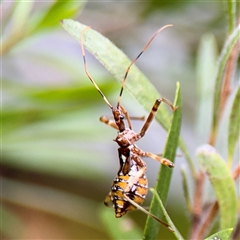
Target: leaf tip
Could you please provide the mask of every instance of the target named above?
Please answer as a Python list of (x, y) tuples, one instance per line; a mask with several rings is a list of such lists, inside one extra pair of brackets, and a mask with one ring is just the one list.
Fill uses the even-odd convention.
[(207, 155), (216, 153), (216, 149), (212, 146), (208, 144), (205, 144), (201, 146), (197, 149), (196, 154), (197, 156), (202, 155)]

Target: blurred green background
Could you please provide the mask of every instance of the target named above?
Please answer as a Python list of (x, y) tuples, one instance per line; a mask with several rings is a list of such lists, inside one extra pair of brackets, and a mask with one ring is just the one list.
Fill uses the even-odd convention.
[[(183, 112), (182, 135), (193, 157), (198, 145), (207, 141), (207, 135), (199, 136), (196, 129), (197, 97), (197, 78), (196, 65), (198, 49), (201, 39), (207, 33), (215, 35), (216, 43), (215, 55), (219, 53), (227, 33), (226, 5), (220, 1), (174, 1), (118, 2), (113, 0), (105, 2), (90, 1), (86, 3), (68, 1), (64, 2), (58, 1), (43, 2), (35, 1), (1, 2), (2, 12), (2, 67), (1, 71), (2, 93), (2, 158), (1, 165), (2, 187), (2, 212), (1, 235), (3, 239), (112, 239), (104, 220), (105, 213), (118, 223), (142, 230), (147, 216), (137, 210), (120, 220), (115, 219), (113, 209), (108, 209), (103, 206), (103, 201), (109, 190), (118, 169), (117, 145), (112, 140), (116, 135), (116, 131), (98, 121), (100, 115), (111, 115), (110, 110), (85, 75), (80, 46), (61, 26), (59, 20), (66, 18), (72, 18), (91, 27), (110, 39), (133, 60), (155, 31), (165, 24), (174, 24), (173, 28), (168, 29), (159, 35), (136, 64), (151, 81), (161, 95), (173, 101), (177, 80), (181, 83), (184, 103)], [(169, 196), (167, 209), (173, 221), (186, 239), (189, 221), (183, 196), (180, 172), (181, 167), (187, 167), (184, 157), (177, 157)], [(91, 55), (87, 53), (88, 69), (96, 82), (112, 104), (116, 103), (120, 87), (108, 73)], [(156, 153), (162, 153), (166, 136), (165, 131), (154, 122), (144, 138), (137, 144), (144, 150)], [(148, 114), (125, 90), (122, 103), (132, 116), (142, 116)], [(146, 158), (150, 187), (154, 186), (158, 171), (158, 163)], [(165, 229), (161, 229), (159, 239), (172, 239), (172, 235)], [(134, 129), (138, 132), (142, 123), (134, 122)], [(151, 192), (144, 204), (149, 205)], [(222, 155), (226, 154), (222, 148)]]

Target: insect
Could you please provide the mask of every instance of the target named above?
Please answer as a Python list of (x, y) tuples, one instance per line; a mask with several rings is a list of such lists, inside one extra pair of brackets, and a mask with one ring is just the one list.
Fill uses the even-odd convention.
[[(157, 31), (148, 42), (136, 58), (131, 63), (128, 67), (125, 73), (119, 95), (116, 107), (113, 107), (93, 79), (89, 73), (87, 67), (84, 47), (83, 44), (83, 38), (84, 32), (90, 27), (86, 27), (81, 33), (81, 47), (84, 63), (84, 67), (86, 74), (111, 110), (113, 115), (113, 119), (105, 116), (100, 117), (100, 121), (118, 130), (117, 138), (114, 141), (119, 145), (118, 152), (120, 167), (109, 194), (106, 198), (105, 205), (109, 206), (111, 202), (115, 209), (115, 217), (121, 217), (129, 211), (131, 211), (137, 208), (146, 213), (167, 227), (169, 226), (140, 206), (144, 200), (148, 190), (148, 182), (145, 174), (146, 170), (146, 164), (140, 157), (149, 157), (170, 168), (174, 168), (174, 164), (169, 160), (158, 155), (148, 152), (146, 152), (138, 148), (135, 142), (139, 140), (144, 136), (156, 114), (159, 107), (162, 102), (166, 103), (174, 111), (177, 109), (170, 101), (164, 98), (160, 98), (156, 100), (152, 108), (139, 133), (134, 132), (132, 129), (131, 118), (129, 116), (127, 111), (120, 103), (127, 77), (131, 67), (148, 47), (155, 37), (163, 30), (173, 25), (166, 25)], [(125, 125), (125, 120), (126, 118), (127, 128)]]
[[(128, 211), (132, 211), (138, 209), (142, 211), (153, 218), (161, 224), (166, 227), (171, 231), (174, 232), (174, 231), (169, 225), (158, 218), (154, 215), (147, 211), (147, 210), (140, 206), (144, 201), (148, 191), (148, 181), (145, 173), (146, 171), (146, 165), (144, 161), (137, 155), (128, 151), (129, 156), (124, 162), (121, 155), (120, 162), (120, 168), (115, 179), (114, 180), (111, 189), (104, 202), (105, 206), (111, 207), (113, 206), (115, 210), (115, 214), (116, 218), (119, 218), (126, 214)], [(128, 172), (125, 174), (124, 172), (129, 168)]]

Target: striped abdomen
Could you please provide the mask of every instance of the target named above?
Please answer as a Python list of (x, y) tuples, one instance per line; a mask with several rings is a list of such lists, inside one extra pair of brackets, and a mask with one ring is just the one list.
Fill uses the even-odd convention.
[(144, 170), (141, 176), (140, 176), (136, 179), (135, 177), (140, 170), (139, 166), (133, 161), (132, 160), (132, 165), (129, 172), (125, 175), (123, 175), (121, 171), (119, 174), (115, 179), (111, 188), (111, 190), (106, 198), (104, 203), (108, 206), (112, 203), (114, 208), (115, 208), (115, 215), (117, 218), (121, 217), (127, 213), (129, 211), (136, 209), (136, 207), (132, 205), (128, 202), (124, 196), (125, 195), (126, 195), (136, 203), (140, 205), (143, 203), (148, 191), (148, 181), (145, 174)]

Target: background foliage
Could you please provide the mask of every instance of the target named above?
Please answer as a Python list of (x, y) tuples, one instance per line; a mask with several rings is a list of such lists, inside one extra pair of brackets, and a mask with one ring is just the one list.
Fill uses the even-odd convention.
[[(161, 95), (173, 101), (177, 80), (182, 85), (183, 117), (181, 135), (190, 154), (189, 159), (185, 155), (177, 158), (169, 193), (167, 209), (175, 225), (185, 239), (195, 235), (205, 237), (221, 229), (231, 227), (237, 219), (230, 220), (231, 226), (220, 218), (220, 228), (217, 221), (208, 229), (200, 224), (199, 217), (213, 209), (217, 213), (219, 208), (212, 186), (218, 199), (224, 198), (221, 187), (214, 171), (210, 173), (211, 185), (205, 177), (205, 182), (200, 181), (205, 175), (199, 168), (208, 171), (209, 165), (205, 166), (209, 159), (220, 163), (229, 183), (231, 194), (230, 201), (235, 208), (225, 208), (224, 202), (219, 201), (220, 211), (236, 213), (237, 203), (233, 194), (237, 194), (239, 206), (239, 188), (235, 188), (234, 181), (239, 181), (239, 147), (237, 143), (239, 136), (239, 71), (237, 50), (233, 51), (233, 67), (228, 71), (231, 89), (222, 102), (217, 98), (222, 94), (215, 94), (215, 105), (213, 105), (214, 92), (221, 84), (223, 77), (219, 77), (219, 84), (215, 86), (216, 72), (221, 73), (220, 69), (226, 67), (225, 57), (229, 40), (226, 35), (234, 34), (238, 6), (230, 2), (201, 2), (191, 1), (183, 2), (149, 1), (145, 3), (131, 2), (126, 3), (111, 1), (107, 3), (62, 1), (47, 2), (27, 1), (10, 2), (1, 1), (2, 13), (2, 46), (1, 50), (2, 62), (1, 80), (2, 86), (2, 143), (1, 147), (2, 203), (1, 239), (36, 238), (114, 239), (117, 233), (126, 239), (142, 236), (146, 216), (138, 210), (121, 219), (115, 219), (113, 210), (105, 208), (102, 203), (118, 168), (116, 157), (116, 145), (112, 140), (116, 135), (115, 131), (99, 122), (97, 117), (110, 114), (109, 110), (84, 74), (80, 45), (61, 27), (59, 20), (66, 18), (73, 18), (93, 28), (110, 39), (132, 59), (136, 56), (155, 31), (163, 25), (171, 23), (175, 26), (161, 33), (137, 63), (139, 67), (148, 77)], [(117, 100), (119, 86), (98, 62), (88, 53), (88, 68), (97, 83), (113, 105)], [(155, 122), (139, 144), (142, 149), (157, 153), (163, 152), (166, 132)], [(123, 99), (123, 104), (132, 115), (140, 116), (148, 114), (126, 90)], [(154, 186), (157, 176), (158, 163), (146, 159), (150, 186)], [(158, 239), (174, 239), (173, 235), (162, 227)], [(205, 146), (199, 149), (195, 158), (196, 148), (208, 142), (215, 147), (217, 154)], [(141, 123), (135, 122), (133, 128), (139, 130)], [(202, 202), (196, 202), (199, 190)], [(198, 230), (196, 226), (203, 226), (204, 233)], [(149, 206), (151, 193), (145, 203)], [(228, 167), (223, 165), (224, 161), (228, 161)], [(215, 125), (211, 125), (213, 117)], [(240, 237), (235, 234), (232, 238)], [(197, 212), (199, 206), (203, 207)]]

